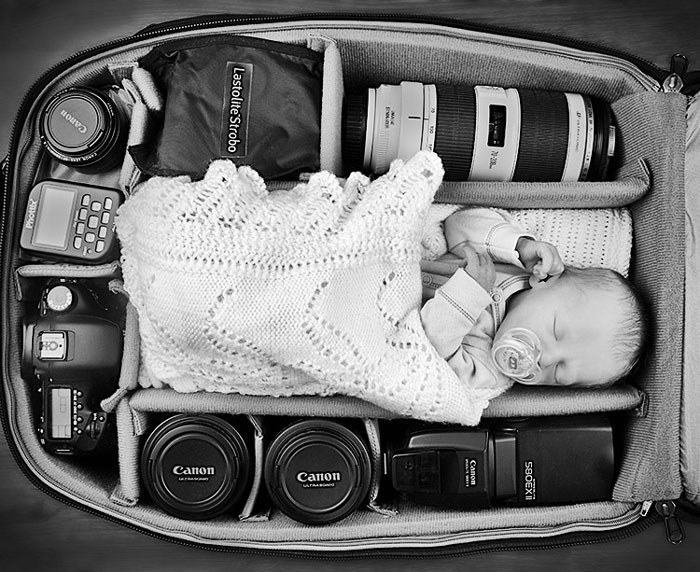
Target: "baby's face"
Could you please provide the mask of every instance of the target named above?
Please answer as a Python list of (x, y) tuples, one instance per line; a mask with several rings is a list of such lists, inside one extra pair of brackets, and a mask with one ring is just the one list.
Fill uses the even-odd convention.
[(509, 303), (508, 310), (494, 338), (495, 343), (511, 328), (527, 328), (537, 335), (541, 343), (542, 352), (539, 362), (542, 372), (541, 385), (590, 387), (607, 383), (618, 376), (624, 365), (615, 356), (612, 350), (615, 346), (615, 336), (620, 318), (621, 309), (619, 301), (609, 294), (600, 290), (579, 288), (569, 279), (554, 277), (514, 296)]

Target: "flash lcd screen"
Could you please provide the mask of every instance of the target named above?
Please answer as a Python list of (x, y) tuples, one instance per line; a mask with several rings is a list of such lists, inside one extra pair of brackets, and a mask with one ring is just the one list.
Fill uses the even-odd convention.
[(51, 415), (50, 426), (50, 437), (53, 439), (70, 439), (72, 436), (72, 422), (71, 418), (72, 412), (71, 402), (72, 398), (72, 392), (70, 388), (52, 388), (49, 396), (50, 400), (50, 411)]
[(43, 189), (37, 220), (36, 228), (32, 241), (35, 245), (49, 247), (62, 250), (66, 249), (66, 242), (71, 222), (75, 192), (47, 185)]

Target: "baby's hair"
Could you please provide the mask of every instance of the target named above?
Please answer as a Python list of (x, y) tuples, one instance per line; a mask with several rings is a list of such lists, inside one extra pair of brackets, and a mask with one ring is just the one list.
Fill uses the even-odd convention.
[(577, 268), (567, 266), (562, 276), (576, 279), (576, 285), (580, 287), (590, 287), (598, 289), (617, 297), (622, 305), (620, 323), (616, 333), (613, 350), (614, 354), (624, 365), (616, 376), (607, 383), (598, 385), (596, 387), (608, 387), (630, 374), (641, 361), (650, 337), (649, 313), (647, 305), (638, 288), (630, 281), (626, 279), (617, 271), (606, 268)]

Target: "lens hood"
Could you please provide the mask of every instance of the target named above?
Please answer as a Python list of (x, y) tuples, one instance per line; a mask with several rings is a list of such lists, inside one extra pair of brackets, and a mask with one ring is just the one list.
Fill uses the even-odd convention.
[(194, 415), (180, 414), (165, 420), (151, 433), (144, 446), (141, 458), (141, 470), (144, 484), (152, 500), (168, 513), (178, 517), (193, 520), (203, 520), (213, 518), (234, 507), (247, 491), (252, 473), (250, 455), (246, 443), (238, 430), (221, 418), (211, 415)]
[(272, 501), (283, 513), (297, 521), (308, 524), (325, 524), (340, 520), (356, 510), (368, 494), (371, 482), (371, 464), (366, 445), (354, 432), (337, 422), (326, 420), (305, 420), (287, 427), (273, 441), (267, 453), (265, 465), (265, 482)]

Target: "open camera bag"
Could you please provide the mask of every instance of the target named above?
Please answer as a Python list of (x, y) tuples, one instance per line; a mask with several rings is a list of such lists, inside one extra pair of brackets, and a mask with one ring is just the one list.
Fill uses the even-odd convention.
[[(2, 219), (0, 242), (2, 254), (2, 425), (15, 459), (28, 478), (46, 493), (69, 504), (149, 534), (182, 543), (225, 549), (350, 556), (402, 552), (464, 553), (474, 550), (570, 544), (623, 537), (663, 520), (671, 543), (683, 540), (678, 515), (700, 512), (700, 354), (695, 350), (700, 336), (700, 253), (696, 228), (700, 228), (700, 76), (678, 68), (669, 72), (626, 54), (555, 38), (512, 34), (453, 21), (400, 19), (383, 20), (332, 16), (196, 19), (149, 28), (135, 35), (81, 52), (50, 69), (30, 88), (16, 116), (9, 155), (3, 165)], [(607, 182), (553, 183), (500, 183), (444, 182), (435, 201), (511, 208), (630, 208), (634, 232), (630, 277), (650, 301), (654, 336), (644, 367), (628, 382), (608, 389), (588, 390), (516, 387), (493, 401), (485, 412), (486, 418), (613, 413), (623, 420), (618, 474), (610, 501), (545, 507), (455, 510), (403, 503), (388, 512), (376, 502), (378, 482), (373, 483), (369, 505), (331, 526), (306, 526), (275, 511), (260, 519), (252, 498), (244, 519), (231, 513), (208, 521), (177, 519), (145, 501), (138, 466), (143, 437), (158, 418), (183, 412), (246, 416), (254, 423), (269, 416), (294, 419), (320, 417), (364, 420), (372, 441), (374, 422), (393, 415), (369, 403), (343, 397), (303, 397), (273, 398), (138, 388), (139, 336), (135, 311), (127, 308), (120, 388), (104, 406), (116, 419), (119, 451), (110, 462), (97, 465), (48, 454), (39, 444), (31, 393), (36, 390), (21, 377), (22, 319), (35, 282), (51, 276), (109, 281), (120, 279), (119, 261), (99, 266), (60, 264), (19, 264), (19, 231), (29, 192), (46, 160), (38, 132), (40, 111), (48, 99), (67, 86), (103, 83), (106, 76), (130, 78), (136, 61), (163, 42), (216, 34), (236, 34), (306, 46), (324, 54), (319, 168), (342, 175), (341, 127), (343, 90), (409, 80), (431, 83), (510, 86), (587, 93), (611, 103), (617, 126), (617, 167)], [(257, 431), (259, 456), (266, 445), (264, 433)], [(378, 467), (380, 452), (372, 450)], [(128, 187), (138, 178), (121, 182)]]

